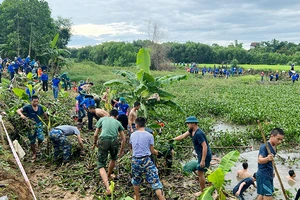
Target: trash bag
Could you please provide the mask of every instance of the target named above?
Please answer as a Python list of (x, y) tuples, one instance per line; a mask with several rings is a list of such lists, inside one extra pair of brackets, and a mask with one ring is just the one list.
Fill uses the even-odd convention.
[(196, 171), (197, 169), (198, 161), (196, 160), (192, 160), (188, 162), (183, 166), (183, 171), (187, 173), (191, 173)]

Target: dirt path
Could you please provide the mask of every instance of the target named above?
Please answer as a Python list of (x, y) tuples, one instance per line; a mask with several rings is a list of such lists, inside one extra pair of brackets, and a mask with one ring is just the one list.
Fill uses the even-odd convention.
[(32, 197), (33, 198), (28, 187), (25, 182), (22, 176), (12, 158), (7, 158), (3, 156), (0, 156), (0, 161), (1, 159), (0, 166), (0, 184), (6, 185), (4, 187), (0, 187), (0, 197), (3, 196), (8, 196), (8, 199), (13, 199), (32, 200)]

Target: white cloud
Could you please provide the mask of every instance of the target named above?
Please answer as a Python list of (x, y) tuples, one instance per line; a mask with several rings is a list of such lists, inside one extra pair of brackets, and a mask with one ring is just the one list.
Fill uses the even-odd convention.
[(97, 38), (97, 40), (102, 40), (101, 37), (103, 35), (112, 35), (114, 36), (126, 34), (139, 35), (144, 34), (145, 33), (139, 31), (137, 26), (131, 25), (133, 24), (128, 24), (125, 22), (120, 22), (122, 23), (101, 24), (103, 25), (91, 24), (91, 23), (75, 25), (72, 26), (72, 33), (73, 35), (77, 35), (91, 37)]

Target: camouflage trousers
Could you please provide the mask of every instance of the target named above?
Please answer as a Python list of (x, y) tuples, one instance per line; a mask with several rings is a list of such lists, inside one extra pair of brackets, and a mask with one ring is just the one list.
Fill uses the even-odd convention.
[(61, 151), (62, 152), (63, 162), (67, 162), (69, 159), (71, 155), (71, 145), (64, 134), (62, 130), (54, 129), (52, 129), (49, 134), (50, 139), (53, 144), (54, 148), (54, 161), (57, 161), (61, 155)]

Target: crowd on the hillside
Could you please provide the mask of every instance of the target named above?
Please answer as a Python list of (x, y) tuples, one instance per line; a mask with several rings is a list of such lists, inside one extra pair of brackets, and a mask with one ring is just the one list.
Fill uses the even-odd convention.
[[(168, 147), (165, 151), (159, 151), (154, 148), (154, 131), (147, 127), (147, 118), (141, 117), (139, 111), (141, 107), (141, 102), (134, 102), (132, 109), (123, 96), (116, 99), (112, 98), (109, 87), (102, 97), (91, 95), (90, 89), (94, 84), (87, 79), (86, 81), (80, 81), (79, 84), (73, 87), (77, 94), (74, 103), (77, 114), (76, 118), (78, 122), (76, 126), (65, 124), (60, 125), (52, 128), (49, 133), (49, 137), (54, 147), (54, 162), (68, 165), (71, 157), (71, 152), (72, 145), (68, 139), (68, 136), (75, 135), (81, 148), (81, 155), (84, 156), (87, 148), (98, 148), (97, 166), (101, 177), (106, 189), (105, 195), (111, 195), (109, 181), (115, 178), (113, 171), (117, 160), (124, 154), (124, 149), (126, 142), (126, 136), (129, 137), (127, 144), (129, 145), (132, 154), (131, 167), (131, 181), (135, 195), (135, 199), (140, 200), (139, 187), (143, 181), (143, 175), (146, 175), (146, 181), (150, 184), (158, 199), (164, 200), (163, 187), (159, 177), (156, 161), (152, 156), (164, 157), (167, 167), (171, 169), (174, 152), (172, 142), (182, 140), (186, 138), (191, 138), (195, 149), (197, 160), (190, 165), (188, 162), (190, 170), (196, 172), (199, 178), (200, 188), (200, 192), (194, 194), (197, 196), (201, 195), (206, 186), (206, 173), (213, 160), (219, 160), (212, 157), (212, 152), (209, 143), (205, 134), (200, 128), (198, 119), (193, 116), (187, 117), (185, 121), (187, 128), (186, 132), (170, 140)], [(257, 183), (258, 200), (272, 199), (274, 189), (273, 182), (274, 172), (272, 162), (276, 153), (276, 146), (280, 144), (285, 136), (283, 130), (277, 127), (271, 131), (268, 143), (261, 146), (258, 155), (258, 170), (252, 177), (247, 171), (247, 167), (243, 165), (244, 169), (237, 173), (238, 178), (243, 179), (233, 189), (232, 193), (240, 199), (244, 199), (243, 194), (248, 187)], [(32, 162), (36, 161), (40, 147), (43, 143), (44, 137), (42, 119), (48, 120), (48, 115), (39, 103), (39, 97), (32, 92), (29, 91), (30, 104), (18, 109), (17, 114), (24, 120), (33, 120), (35, 123), (33, 132), (27, 133), (32, 153)], [(87, 129), (94, 132), (94, 139), (93, 146), (87, 146), (86, 141), (80, 133), (84, 127), (86, 116), (87, 118)], [(54, 99), (58, 100), (58, 91), (61, 84), (59, 75), (55, 75), (52, 80), (52, 84)], [(6, 61), (5, 66), (15, 65), (15, 61)], [(42, 76), (48, 73), (43, 69), (39, 80), (43, 82)], [(13, 72), (15, 73), (24, 72), (24, 65), (22, 69)], [(162, 122), (158, 122), (161, 131), (164, 126)], [(241, 72), (237, 68), (229, 70), (233, 70), (237, 73)], [(103, 109), (99, 107), (102, 101), (104, 105)], [(212, 74), (221, 68), (215, 68)], [(93, 120), (95, 117), (97, 121), (95, 126)], [(107, 166), (108, 156), (110, 154), (110, 160)], [(299, 198), (300, 192), (299, 190), (296, 199)], [(35, 60), (33, 65), (29, 64), (30, 67), (35, 66)], [(291, 173), (291, 180), (295, 175)], [(46, 85), (44, 91), (48, 91)], [(207, 72), (211, 72), (208, 67)], [(36, 148), (36, 139), (38, 143)], [(267, 152), (269, 148), (271, 153)]]
[[(34, 59), (31, 60), (30, 56), (25, 57), (27, 58), (22, 58), (19, 56), (12, 59), (8, 58), (4, 58), (4, 59), (0, 57), (0, 83), (2, 83), (2, 78), (4, 74), (7, 74), (9, 78), (12, 83), (15, 81), (17, 76), (26, 76), (31, 72), (31, 78), (27, 85), (33, 85), (38, 82), (41, 82), (43, 91), (47, 92), (50, 83), (52, 88), (54, 99), (56, 100), (58, 99), (59, 89), (61, 86), (66, 91), (71, 89), (73, 84), (75, 87), (76, 82), (71, 83), (71, 81), (66, 72), (65, 72), (60, 75), (54, 74), (52, 79), (50, 81), (48, 73), (50, 72), (51, 66), (43, 65), (38, 61)], [(35, 90), (27, 88), (24, 90), (31, 100), (31, 96), (35, 94)]]

